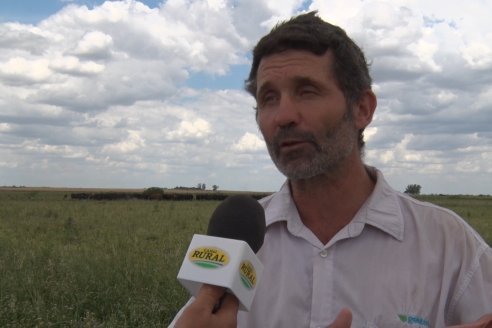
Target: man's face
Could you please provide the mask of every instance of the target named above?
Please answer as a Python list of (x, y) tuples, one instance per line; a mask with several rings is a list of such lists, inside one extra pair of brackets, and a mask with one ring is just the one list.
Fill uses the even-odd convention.
[(339, 168), (356, 148), (358, 132), (343, 93), (338, 86), (330, 68), (333, 60), (330, 51), (319, 57), (307, 51), (291, 50), (265, 57), (260, 62), (257, 74), (257, 120), (267, 145), (271, 158), (281, 172), (292, 180), (307, 179)]

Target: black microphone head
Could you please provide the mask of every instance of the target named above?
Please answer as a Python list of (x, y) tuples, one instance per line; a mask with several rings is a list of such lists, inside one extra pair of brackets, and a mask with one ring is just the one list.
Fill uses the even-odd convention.
[(263, 244), (266, 226), (265, 221), (265, 215), (263, 207), (252, 197), (244, 195), (234, 195), (227, 198), (216, 208), (211, 217), (208, 228), (207, 235), (212, 236), (246, 241), (255, 254)]

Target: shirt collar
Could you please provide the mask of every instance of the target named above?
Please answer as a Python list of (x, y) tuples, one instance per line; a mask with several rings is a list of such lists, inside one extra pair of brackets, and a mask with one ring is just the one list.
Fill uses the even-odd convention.
[[(384, 178), (383, 174), (375, 168), (367, 166), (367, 170), (376, 180), (376, 184), (373, 192), (347, 227), (350, 235), (354, 237), (362, 232), (365, 224), (370, 225), (390, 235), (399, 241), (403, 241), (404, 229), (404, 222), (396, 191), (394, 191)], [(292, 232), (308, 229), (302, 224), (296, 207), (292, 199), (288, 181), (285, 181), (279, 191), (265, 198), (260, 201), (265, 208), (266, 222), (267, 227), (277, 222), (286, 221), (289, 229)]]
[(267, 227), (276, 222), (283, 221), (289, 221), (293, 215), (298, 215), (297, 209), (295, 205), (291, 196), (289, 184), (287, 179), (284, 183), (278, 192), (275, 193), (260, 200), (260, 202), (265, 209), (266, 225)]
[(365, 214), (355, 220), (366, 223), (387, 233), (399, 241), (403, 241), (404, 229), (404, 222), (400, 204), (398, 200), (398, 194), (387, 182), (384, 178), (382, 172), (373, 167), (368, 166), (367, 169), (369, 173), (377, 178), (375, 187), (372, 193), (366, 202), (366, 209)]

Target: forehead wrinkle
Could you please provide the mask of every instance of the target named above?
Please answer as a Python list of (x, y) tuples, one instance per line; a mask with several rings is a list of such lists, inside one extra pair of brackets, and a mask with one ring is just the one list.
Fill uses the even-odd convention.
[[(288, 77), (290, 81), (294, 77), (306, 78), (303, 82), (312, 81), (319, 86), (323, 83), (320, 79), (329, 79), (333, 78), (332, 64), (333, 56), (329, 50), (322, 55), (317, 55), (307, 51), (289, 50), (284, 52), (272, 54), (264, 57), (260, 62), (257, 72), (256, 81), (256, 92), (255, 97), (257, 97), (262, 90), (274, 87), (276, 78)], [(321, 63), (321, 73), (319, 64), (317, 68), (313, 67), (314, 62)]]
[(286, 68), (292, 68), (304, 66), (306, 62), (306, 58), (289, 58), (291, 57), (283, 58), (279, 56), (275, 57), (275, 62), (270, 62), (272, 55), (262, 60), (258, 69), (259, 75), (262, 73), (268, 73), (272, 71), (277, 71), (275, 70), (281, 71)]

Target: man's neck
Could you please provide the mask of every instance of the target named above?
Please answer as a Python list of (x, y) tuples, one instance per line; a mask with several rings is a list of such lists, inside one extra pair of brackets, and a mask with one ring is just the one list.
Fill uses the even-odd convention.
[(323, 244), (327, 244), (333, 237), (336, 233), (349, 223), (373, 191), (375, 183), (371, 178), (361, 160), (354, 161), (333, 172), (318, 176), (310, 179), (290, 181), (291, 192), (302, 221), (318, 238)]

